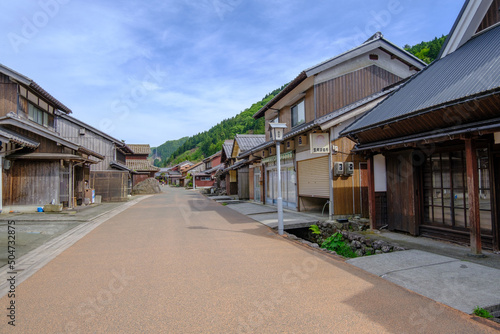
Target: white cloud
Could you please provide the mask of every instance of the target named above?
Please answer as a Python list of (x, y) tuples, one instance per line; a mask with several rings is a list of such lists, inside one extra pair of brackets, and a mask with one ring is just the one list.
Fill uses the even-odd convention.
[[(107, 126), (112, 136), (132, 142), (158, 145), (165, 141), (201, 132), (249, 107), (268, 93), (293, 79), (302, 70), (359, 44), (371, 10), (385, 9), (388, 1), (326, 1), (313, 3), (303, 0), (201, 0), (197, 1), (157, 0), (142, 2), (126, 0), (119, 3), (90, 0), (85, 2), (71, 1), (59, 7), (53, 16), (20, 45), (18, 53), (10, 44), (9, 33), (21, 35), (28, 21), (43, 10), (37, 1), (5, 2), (0, 13), (0, 43), (5, 46), (0, 52), (0, 62), (32, 78), (75, 112), (74, 116), (96, 127)], [(392, 19), (383, 32), (388, 39), (399, 45), (441, 34), (448, 31), (460, 7), (450, 0), (442, 4), (425, 0)], [(447, 15), (444, 9), (452, 7), (454, 12)], [(449, 27), (435, 31), (432, 26)]]

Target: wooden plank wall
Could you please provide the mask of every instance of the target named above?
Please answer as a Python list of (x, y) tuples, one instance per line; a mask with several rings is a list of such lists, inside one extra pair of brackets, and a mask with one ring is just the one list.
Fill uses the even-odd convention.
[(94, 194), (102, 196), (102, 201), (107, 202), (125, 201), (129, 192), (128, 185), (129, 173), (125, 171), (91, 171), (89, 176), (90, 180), (90, 188), (96, 189)]
[(375, 65), (373, 65), (359, 70), (316, 85), (316, 107), (317, 117), (323, 116), (333, 111), (341, 108), (380, 91), (385, 87), (402, 80), (399, 77)]
[(500, 0), (493, 0), (493, 1), (490, 7), (478, 28), (476, 32), (476, 33), (486, 29), (499, 22), (500, 22)]
[(31, 161), (17, 160), (12, 162), (11, 168), (3, 174), (3, 201), (4, 205), (42, 205), (50, 203), (54, 199), (59, 202), (59, 190), (60, 186), (59, 175), (59, 161)]
[(17, 84), (10, 81), (9, 77), (4, 75), (0, 73), (0, 116), (5, 116), (9, 112), (17, 112)]
[(110, 164), (114, 159), (114, 143), (111, 141), (86, 128), (84, 136), (80, 134), (80, 130), (81, 126), (64, 119), (58, 117), (58, 131), (62, 137), (83, 146), (106, 157), (97, 164), (91, 166), (91, 171), (104, 170), (111, 170)]
[(238, 196), (240, 200), (248, 200), (249, 198), (249, 169), (248, 167), (245, 167), (238, 169)]
[[(306, 95), (304, 99), (305, 107), (305, 123), (315, 120), (314, 99), (314, 88), (307, 89)], [(285, 135), (292, 130), (291, 107), (297, 104), (303, 100), (299, 100), (291, 106), (283, 107), (280, 111), (279, 116), (280, 114), (279, 123), (287, 123), (287, 128), (285, 131)], [(266, 113), (266, 121), (265, 125), (266, 133), (266, 141), (270, 140), (269, 133), (267, 130), (269, 126), (269, 120), (276, 118), (276, 113), (272, 110), (267, 112)]]
[(248, 176), (249, 180), (249, 199), (253, 200), (255, 198), (254, 195), (255, 190), (254, 185), (254, 168), (249, 168), (249, 172)]
[(32, 152), (39, 153), (74, 153), (73, 150), (67, 149), (70, 151), (66, 152), (63, 146), (59, 146), (53, 141), (44, 137), (38, 135), (28, 130), (10, 126), (5, 127), (13, 131), (14, 131), (23, 136), (34, 140), (40, 144), (38, 148)]
[[(349, 153), (354, 147), (355, 143), (347, 138), (340, 138), (333, 141), (332, 144), (339, 147), (339, 153), (332, 156), (332, 162), (354, 162), (354, 174), (351, 176), (341, 176), (333, 177), (334, 201), (334, 210), (335, 215), (343, 215), (364, 214), (362, 209), (361, 186), (361, 176), (360, 163), (367, 161), (359, 155)], [(367, 173), (367, 169), (363, 171)], [(364, 202), (368, 202), (366, 198)]]
[(418, 235), (418, 225), (416, 205), (416, 175), (414, 172), (414, 167), (412, 161), (412, 150), (397, 152), (386, 155), (387, 185), (387, 209), (389, 229), (406, 232), (414, 235)]

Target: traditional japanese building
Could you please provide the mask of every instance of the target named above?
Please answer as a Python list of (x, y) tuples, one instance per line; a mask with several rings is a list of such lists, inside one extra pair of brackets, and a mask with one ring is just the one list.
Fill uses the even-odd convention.
[(500, 246), (500, 108), (500, 0), (474, 1), (466, 1), (443, 47), (439, 59), (405, 83), (394, 93), (342, 132), (358, 144), (355, 150), (368, 158), (370, 216), (373, 229), (385, 224), (392, 230), (470, 244), (472, 253), (479, 254), (482, 248), (499, 250)]

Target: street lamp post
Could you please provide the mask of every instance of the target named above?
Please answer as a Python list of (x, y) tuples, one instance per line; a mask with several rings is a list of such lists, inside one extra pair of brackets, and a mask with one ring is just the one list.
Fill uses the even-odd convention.
[(285, 123), (269, 123), (269, 129), (272, 135), (272, 137), (276, 144), (277, 170), (278, 179), (277, 182), (278, 196), (277, 200), (278, 222), (278, 231), (279, 235), (283, 235), (284, 231), (283, 214), (282, 192), (281, 183), (281, 178), (280, 145), (283, 138), (284, 130), (287, 127)]

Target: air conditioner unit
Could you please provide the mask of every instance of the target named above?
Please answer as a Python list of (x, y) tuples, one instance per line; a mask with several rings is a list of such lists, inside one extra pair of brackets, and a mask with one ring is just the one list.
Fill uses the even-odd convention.
[(354, 174), (354, 163), (352, 162), (345, 162), (344, 165), (344, 175), (349, 176)]
[(340, 176), (344, 175), (344, 164), (341, 162), (334, 162), (334, 176)]

